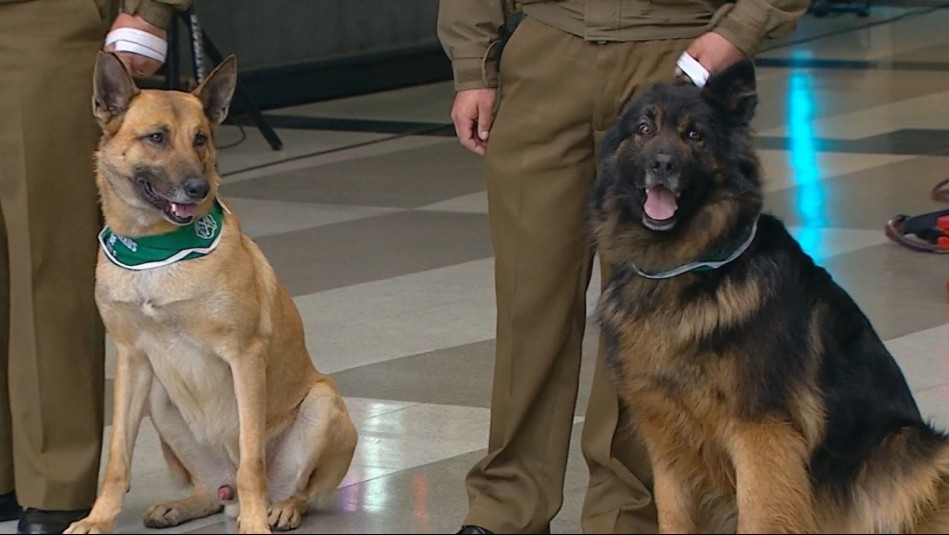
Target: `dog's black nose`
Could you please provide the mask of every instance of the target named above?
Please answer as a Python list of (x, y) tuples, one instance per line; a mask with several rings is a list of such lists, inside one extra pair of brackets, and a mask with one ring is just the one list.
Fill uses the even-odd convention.
[(184, 182), (183, 188), (188, 197), (194, 200), (202, 200), (209, 194), (210, 186), (208, 180), (201, 178), (192, 178)]
[(671, 174), (677, 172), (677, 163), (671, 155), (659, 153), (655, 157), (654, 162), (652, 167), (653, 171), (662, 176)]

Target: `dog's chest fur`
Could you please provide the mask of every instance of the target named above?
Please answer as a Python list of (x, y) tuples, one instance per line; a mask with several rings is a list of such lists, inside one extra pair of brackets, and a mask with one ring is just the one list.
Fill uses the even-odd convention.
[(156, 378), (163, 386), (197, 439), (205, 444), (232, 447), (237, 441), (237, 409), (230, 368), (218, 355), (209, 341), (217, 338), (200, 335), (212, 325), (217, 303), (213, 293), (188, 282), (178, 264), (146, 271), (131, 271), (100, 261), (97, 275), (96, 298), (105, 325), (118, 343), (125, 342), (146, 355)]
[(726, 347), (717, 347), (713, 342), (717, 334), (741, 323), (757, 308), (759, 293), (752, 283), (736, 283), (726, 280), (714, 291), (684, 300), (679, 298), (689, 279), (656, 281), (640, 278), (628, 272), (615, 274), (601, 299), (598, 315), (607, 346), (607, 362), (624, 387), (624, 395), (642, 402), (637, 404), (659, 414), (666, 413), (678, 416), (690, 416), (697, 422), (733, 413), (741, 403), (733, 356)]

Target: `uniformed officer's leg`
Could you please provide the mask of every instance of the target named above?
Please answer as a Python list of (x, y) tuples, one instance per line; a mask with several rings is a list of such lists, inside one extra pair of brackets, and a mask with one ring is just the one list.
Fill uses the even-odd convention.
[(15, 496), (15, 490), (12, 443), (12, 423), (10, 417), (8, 382), (9, 305), (9, 279), (6, 240), (6, 229), (0, 212), (0, 521), (12, 520), (19, 515), (19, 508)]
[[(597, 361), (582, 437), (582, 447), (590, 472), (590, 483), (583, 507), (582, 526), (585, 533), (655, 533), (658, 527), (655, 507), (652, 500), (652, 475), (645, 448), (633, 433), (635, 423), (626, 416), (605, 368), (601, 353)], [(637, 91), (656, 82), (673, 80), (675, 61), (691, 40), (666, 40), (641, 43), (613, 43), (602, 45), (603, 52), (597, 78), (603, 86), (603, 99), (598, 106), (600, 113), (596, 122), (597, 151), (604, 133), (614, 121), (624, 103)], [(602, 272), (604, 284), (609, 279), (605, 268)]]
[(497, 328), (497, 351), (491, 409), (489, 452), (470, 472), (467, 481), (471, 508), (465, 523), (501, 533), (544, 533), (562, 505), (564, 476), (574, 416), (585, 321), (585, 298), (591, 255), (586, 232), (586, 202), (594, 174), (594, 149), (591, 99), (596, 90), (591, 81), (591, 44), (527, 18), (518, 28), (504, 52), (501, 65), (502, 95), (487, 150), (489, 212), (496, 258)]
[(10, 289), (10, 324), (8, 377), (16, 492), (24, 507), (62, 511), (90, 507), (96, 494), (103, 424), (104, 335), (93, 297), (98, 207), (93, 174), (93, 155), (98, 135), (91, 113), (92, 71), (104, 31), (95, 0), (48, 0), (0, 5), (0, 100), (3, 120), (0, 129), (0, 205), (7, 233)]

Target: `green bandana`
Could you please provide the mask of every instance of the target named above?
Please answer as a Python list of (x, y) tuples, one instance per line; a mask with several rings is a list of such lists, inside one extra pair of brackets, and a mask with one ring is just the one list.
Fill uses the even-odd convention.
[(701, 272), (715, 270), (735, 260), (743, 254), (751, 244), (756, 236), (758, 221), (757, 216), (747, 231), (746, 235), (741, 243), (731, 250), (720, 251), (694, 262), (689, 263), (670, 270), (657, 273), (646, 273), (630, 263), (629, 267), (635, 274), (641, 277), (651, 279), (667, 279), (693, 271)]
[(107, 226), (99, 233), (99, 241), (103, 251), (110, 261), (120, 267), (132, 270), (146, 270), (169, 265), (178, 261), (194, 259), (208, 255), (218, 246), (222, 234), (224, 214), (227, 210), (216, 199), (209, 213), (194, 220), (189, 224), (164, 234), (152, 236), (147, 236), (134, 239), (116, 234)]

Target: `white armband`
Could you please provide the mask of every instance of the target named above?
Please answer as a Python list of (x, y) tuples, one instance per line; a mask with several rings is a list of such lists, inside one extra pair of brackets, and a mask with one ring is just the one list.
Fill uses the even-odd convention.
[(698, 87), (704, 87), (710, 75), (708, 71), (693, 57), (686, 52), (683, 52), (677, 62), (677, 66), (680, 71), (688, 77), (693, 84)]
[(167, 56), (167, 49), (168, 45), (167, 41), (150, 33), (141, 30), (130, 28), (120, 28), (110, 32), (106, 38), (106, 46), (113, 45), (116, 52), (128, 52), (136, 54), (164, 63)]

